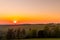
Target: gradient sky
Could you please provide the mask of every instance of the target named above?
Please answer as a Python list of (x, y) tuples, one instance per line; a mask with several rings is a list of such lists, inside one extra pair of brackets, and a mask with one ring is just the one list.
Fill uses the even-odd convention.
[(0, 24), (13, 24), (13, 21), (16, 20), (18, 24), (19, 23), (52, 23), (52, 22), (56, 23), (60, 23), (60, 0), (0, 0)]

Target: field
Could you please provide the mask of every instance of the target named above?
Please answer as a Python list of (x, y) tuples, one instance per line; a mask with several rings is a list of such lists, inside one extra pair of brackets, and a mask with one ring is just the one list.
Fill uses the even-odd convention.
[(47, 39), (43, 38), (41, 39), (15, 39), (18, 40), (60, 40), (60, 38), (50, 38), (52, 39), (46, 38)]
[(60, 40), (60, 38), (42, 38), (34, 39), (36, 38), (32, 39), (13, 39), (16, 40)]

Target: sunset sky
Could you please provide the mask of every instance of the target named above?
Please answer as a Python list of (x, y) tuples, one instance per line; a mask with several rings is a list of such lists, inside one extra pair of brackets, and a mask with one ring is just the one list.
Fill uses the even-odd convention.
[(53, 23), (51, 22), (56, 23), (60, 23), (60, 0), (0, 0), (0, 24), (13, 24), (13, 21), (16, 21), (18, 23), (34, 23), (32, 24), (39, 23)]

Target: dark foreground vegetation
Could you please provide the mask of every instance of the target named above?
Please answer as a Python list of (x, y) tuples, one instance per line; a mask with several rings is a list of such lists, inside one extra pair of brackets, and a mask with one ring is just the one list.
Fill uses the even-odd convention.
[[(25, 29), (19, 29), (21, 28), (15, 29), (8, 29), (8, 30), (5, 36), (3, 37), (4, 36), (0, 36), (0, 40), (4, 38), (5, 39), (24, 39), (37, 38), (60, 38), (60, 30), (59, 26), (54, 25), (46, 25), (44, 29), (42, 30), (37, 31), (36, 29), (32, 29), (30, 28), (27, 33)], [(51, 28), (48, 27), (50, 26)]]

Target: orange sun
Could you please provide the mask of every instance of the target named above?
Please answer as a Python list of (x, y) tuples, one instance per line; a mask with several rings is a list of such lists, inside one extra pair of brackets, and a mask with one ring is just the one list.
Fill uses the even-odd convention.
[(13, 23), (16, 24), (17, 22), (18, 21), (14, 20)]

